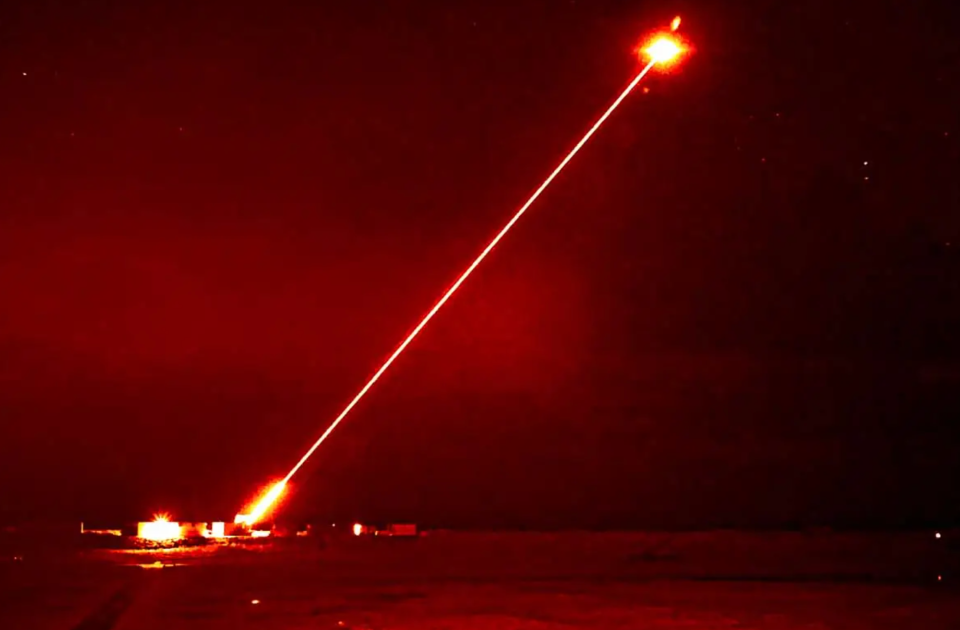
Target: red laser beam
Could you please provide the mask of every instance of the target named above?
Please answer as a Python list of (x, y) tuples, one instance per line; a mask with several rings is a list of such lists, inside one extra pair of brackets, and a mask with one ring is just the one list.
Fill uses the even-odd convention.
[(435, 304), (340, 413), (293, 467), (282, 480), (272, 485), (254, 505), (253, 509), (247, 513), (237, 515), (237, 522), (253, 525), (262, 518), (285, 490), (286, 485), (381, 377), (496, 246), (574, 157), (657, 63), (666, 61), (673, 55), (668, 55), (662, 53), (650, 55), (650, 60), (634, 78), (521, 207)]

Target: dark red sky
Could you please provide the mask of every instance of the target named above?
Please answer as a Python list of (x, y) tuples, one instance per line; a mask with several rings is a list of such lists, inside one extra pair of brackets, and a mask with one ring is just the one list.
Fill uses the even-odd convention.
[[(960, 184), (960, 101), (955, 11), (929, 1), (890, 11), (866, 2), (524, 2), (386, 3), (324, 6), (213, 4), (206, 8), (35, 1), (7, 8), (0, 25), (0, 486), (3, 514), (134, 515), (160, 508), (228, 517), (256, 486), (287, 468), (639, 67), (629, 53), (640, 36), (680, 13), (698, 53), (674, 76), (650, 78), (556, 183), (308, 469), (291, 510), (454, 523), (649, 524), (821, 520), (894, 522), (956, 517), (956, 492), (945, 479), (953, 476), (957, 402), (949, 376), (960, 351)], [(942, 371), (934, 386), (915, 375), (932, 364)]]

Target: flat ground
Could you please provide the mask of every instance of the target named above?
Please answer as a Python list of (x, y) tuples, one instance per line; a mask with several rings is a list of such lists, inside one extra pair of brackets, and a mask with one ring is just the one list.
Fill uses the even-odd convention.
[(521, 534), (493, 535), (442, 535), (410, 540), (343, 539), (322, 545), (311, 539), (282, 540), (254, 547), (217, 547), (162, 552), (66, 551), (40, 553), (0, 564), (0, 629), (122, 630), (252, 628), (276, 629), (397, 628), (605, 628), (846, 628), (919, 629), (960, 628), (960, 597), (953, 587), (950, 547), (922, 536), (753, 535), (714, 533), (677, 535)]

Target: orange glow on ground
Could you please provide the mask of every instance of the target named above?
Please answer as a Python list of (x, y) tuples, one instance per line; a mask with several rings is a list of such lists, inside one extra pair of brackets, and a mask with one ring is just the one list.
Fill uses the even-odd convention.
[(353, 525), (352, 531), (355, 536), (360, 536), (363, 532), (363, 528), (362, 524), (358, 523), (357, 523)]
[(286, 481), (282, 480), (276, 483), (265, 493), (260, 498), (249, 512), (237, 514), (235, 518), (235, 523), (251, 526), (261, 521), (263, 518), (271, 509), (282, 494), (286, 486)]
[(163, 542), (177, 540), (182, 537), (182, 530), (178, 522), (170, 522), (166, 515), (161, 514), (156, 516), (153, 522), (143, 522), (138, 524), (138, 537), (142, 539), (157, 542)]

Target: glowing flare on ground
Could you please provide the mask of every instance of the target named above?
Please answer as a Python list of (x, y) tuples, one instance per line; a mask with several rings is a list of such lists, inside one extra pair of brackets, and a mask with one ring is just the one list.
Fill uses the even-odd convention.
[(154, 521), (148, 522), (138, 523), (138, 537), (142, 539), (157, 542), (161, 542), (177, 540), (182, 537), (182, 531), (179, 523), (170, 521), (167, 515), (160, 514), (155, 516)]
[(352, 526), (352, 531), (355, 536), (360, 536), (363, 532), (363, 525), (358, 523), (357, 523)]
[(246, 513), (237, 514), (235, 518), (235, 523), (250, 526), (260, 522), (285, 490), (286, 479), (274, 484), (256, 503), (253, 509)]
[[(441, 297), (379, 368), (280, 482), (275, 485), (257, 504), (252, 512), (237, 515), (236, 522), (250, 525), (257, 522), (272, 506), (290, 480), (389, 368), (510, 230), (528, 209), (540, 196), (626, 98), (655, 66), (676, 60), (685, 49), (678, 40), (666, 35), (660, 35), (644, 51), (650, 50), (649, 60), (622, 92), (569, 152), (512, 217)], [(672, 24), (673, 28), (679, 27), (679, 19), (675, 18)], [(354, 525), (354, 533), (358, 532)]]
[(676, 32), (681, 24), (681, 19), (679, 15), (672, 20), (671, 24), (670, 29), (672, 32)]

